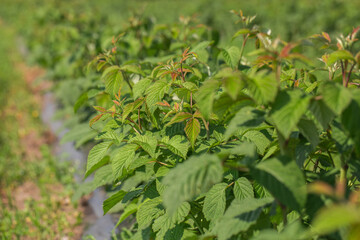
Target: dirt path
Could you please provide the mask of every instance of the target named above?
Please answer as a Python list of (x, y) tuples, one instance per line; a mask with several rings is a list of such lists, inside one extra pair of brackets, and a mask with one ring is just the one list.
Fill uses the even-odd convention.
[(58, 239), (63, 240), (80, 239), (84, 229), (82, 221), (86, 210), (86, 201), (80, 201), (75, 204), (71, 203), (70, 198), (74, 188), (73, 173), (72, 166), (67, 163), (60, 163), (52, 156), (52, 146), (56, 139), (55, 135), (46, 128), (41, 122), (40, 115), (44, 101), (43, 94), (50, 86), (49, 82), (40, 79), (45, 72), (38, 68), (30, 68), (16, 58), (9, 56), (15, 50), (3, 48), (0, 57), (9, 61), (10, 71), (17, 73), (6, 77), (10, 79), (1, 79), (7, 88), (4, 105), (0, 106), (0, 118), (2, 123), (0, 130), (0, 239)]

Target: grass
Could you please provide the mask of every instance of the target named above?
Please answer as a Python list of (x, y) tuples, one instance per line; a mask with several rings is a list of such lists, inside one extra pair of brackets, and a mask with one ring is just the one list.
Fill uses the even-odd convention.
[(40, 121), (39, 114), (41, 110), (40, 91), (34, 91), (36, 82), (29, 83), (25, 82), (28, 73), (34, 75), (34, 71), (24, 66), (16, 47), (16, 33), (8, 26), (4, 22), (0, 22), (0, 35), (2, 39), (0, 43), (0, 57), (2, 61), (0, 68), (0, 167), (0, 239), (59, 239), (65, 236), (71, 239), (78, 237), (82, 230), (81, 222), (82, 218), (81, 208), (76, 209), (70, 201), (74, 186), (73, 177), (74, 169), (67, 163), (60, 163), (52, 156), (48, 133)]

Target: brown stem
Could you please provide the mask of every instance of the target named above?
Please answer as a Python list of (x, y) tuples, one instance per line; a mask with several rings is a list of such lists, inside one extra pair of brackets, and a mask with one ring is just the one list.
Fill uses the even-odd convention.
[(193, 96), (191, 91), (190, 96), (190, 101), (191, 113), (193, 113)]
[(180, 63), (180, 69), (181, 73), (182, 81), (185, 82), (185, 77), (182, 66), (182, 60)]
[(151, 161), (147, 163), (151, 163), (155, 162), (165, 166), (170, 166), (170, 165), (156, 160), (155, 161)]
[(286, 226), (288, 221), (287, 220), (287, 211), (286, 206), (281, 203), (279, 204), (282, 210), (283, 216), (283, 222), (284, 226)]
[(226, 188), (227, 188), (233, 185), (235, 182), (231, 182), (233, 183), (228, 184)]
[(142, 135), (140, 133), (133, 125), (129, 124), (132, 128), (137, 134)]
[(141, 122), (140, 117), (140, 107), (138, 110), (138, 119), (139, 129), (142, 130)]
[[(140, 126), (134, 121), (128, 117), (126, 119), (128, 120), (135, 125), (140, 129)], [(140, 134), (131, 124), (129, 125), (132, 126), (135, 131), (139, 134)]]
[(131, 91), (132, 89), (133, 91), (133, 87), (132, 87), (128, 77), (128, 75), (123, 72), (122, 73), (123, 75), (125, 80), (128, 85)]
[(313, 172), (316, 173), (317, 167), (318, 169), (319, 159), (317, 159), (314, 165), (314, 167)]
[(354, 67), (355, 67), (356, 64), (354, 63), (351, 67), (348, 73), (347, 80), (346, 78), (346, 83), (345, 87), (348, 87), (349, 82), (351, 75), (352, 72)]
[(330, 82), (332, 79), (332, 75), (329, 67), (329, 78)]
[(340, 61), (341, 65), (342, 77), (343, 86), (347, 85), (346, 84), (346, 76), (345, 67), (343, 61)]

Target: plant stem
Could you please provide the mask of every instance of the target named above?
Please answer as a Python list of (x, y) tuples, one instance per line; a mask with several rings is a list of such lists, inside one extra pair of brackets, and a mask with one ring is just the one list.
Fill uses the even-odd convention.
[(139, 129), (142, 130), (141, 124), (140, 113), (140, 107), (138, 110), (138, 121)]
[(275, 63), (275, 69), (276, 73), (275, 71), (277, 81), (279, 85), (278, 87), (280, 87), (280, 83), (281, 71), (281, 63), (277, 61)]
[(190, 101), (191, 115), (193, 112), (193, 96), (191, 91), (190, 96)]
[(354, 63), (351, 67), (348, 73), (347, 80), (346, 78), (346, 83), (345, 87), (348, 87), (349, 82), (351, 75), (352, 72), (354, 67), (355, 67), (356, 64)]
[(190, 215), (193, 220), (195, 224), (198, 228), (201, 234), (203, 235), (204, 233), (204, 231), (199, 223), (192, 213), (190, 213)]
[(182, 81), (185, 82), (185, 78), (182, 66), (182, 60), (180, 63), (180, 69), (181, 73)]
[(341, 169), (340, 170), (340, 181), (344, 183), (346, 183), (347, 179), (346, 180), (347, 168), (347, 164), (341, 164), (343, 165)]
[(282, 210), (283, 217), (283, 221), (284, 227), (286, 226), (288, 221), (287, 220), (287, 211), (286, 206), (281, 203), (279, 203), (280, 206)]
[(122, 75), (123, 73), (124, 78), (128, 85), (131, 90), (133, 89), (131, 85), (127, 74), (123, 72)]
[[(132, 123), (139, 128), (140, 131), (140, 128), (138, 124), (128, 117), (126, 119), (130, 121)], [(130, 126), (134, 127), (133, 128), (133, 130), (135, 130), (140, 136), (140, 133), (136, 128), (130, 124)]]
[(335, 167), (335, 164), (331, 154), (328, 148), (327, 151), (327, 152), (330, 159), (332, 163), (333, 167)]
[(240, 52), (240, 57), (239, 62), (241, 65), (241, 62), (245, 46), (247, 42), (249, 36), (249, 32), (248, 35), (247, 33), (245, 37), (244, 35), (244, 38)]
[(319, 161), (319, 159), (317, 159), (314, 165), (313, 171), (315, 174), (318, 167)]
[(342, 78), (343, 86), (347, 85), (346, 84), (346, 76), (345, 67), (343, 61), (340, 61), (341, 65)]

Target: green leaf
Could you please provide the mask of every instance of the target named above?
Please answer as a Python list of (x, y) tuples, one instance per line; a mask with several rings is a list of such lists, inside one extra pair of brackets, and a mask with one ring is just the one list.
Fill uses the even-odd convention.
[(291, 132), (295, 129), (297, 124), (307, 109), (309, 101), (310, 101), (310, 97), (305, 95), (299, 90), (295, 90), (291, 91), (281, 91), (278, 95), (273, 105), (271, 110), (270, 115), (280, 133), (287, 139), (290, 135)]
[(189, 200), (204, 192), (208, 191), (211, 186), (221, 181), (223, 170), (219, 159), (214, 155), (203, 154), (205, 155), (195, 156), (191, 157), (183, 163), (179, 164), (174, 168), (170, 170), (169, 174), (164, 177), (163, 182), (167, 187), (164, 192), (164, 203), (170, 213), (173, 213), (182, 202)]
[(235, 181), (235, 182), (233, 190), (235, 198), (241, 200), (241, 199), (250, 198), (254, 198), (254, 193), (253, 188), (251, 184), (247, 178), (243, 177), (240, 178)]
[(165, 127), (171, 125), (175, 123), (182, 122), (190, 118), (192, 118), (192, 114), (191, 114), (187, 112), (179, 112), (181, 113), (177, 113), (165, 126)]
[[(84, 123), (76, 125), (73, 129), (72, 129), (65, 134), (61, 139), (60, 143), (63, 144), (67, 142), (74, 141), (78, 143), (79, 142), (83, 143), (92, 139), (97, 135), (96, 131), (93, 130), (95, 129), (90, 128), (88, 123)], [(80, 144), (77, 144), (77, 148), (78, 146)]]
[(255, 224), (261, 213), (263, 208), (269, 205), (273, 202), (273, 198), (265, 198), (259, 199), (251, 198), (247, 198), (241, 200), (235, 199), (226, 211), (223, 217), (219, 218), (214, 227), (213, 232), (217, 235), (219, 240), (223, 240), (230, 239), (230, 237), (239, 233), (247, 231), (251, 226)]
[(119, 190), (118, 192), (112, 195), (107, 199), (103, 202), (103, 207), (104, 215), (113, 207), (123, 199), (126, 194), (126, 192), (122, 190)]
[(251, 32), (250, 29), (244, 28), (239, 30), (233, 35), (232, 40), (234, 40), (237, 36), (241, 35), (248, 34)]
[(185, 82), (181, 84), (183, 85), (182, 86), (186, 89), (191, 92), (196, 92), (198, 89), (197, 85), (191, 82)]
[(198, 91), (195, 93), (194, 98), (203, 116), (208, 120), (212, 112), (212, 108), (214, 99), (215, 93), (219, 88), (220, 86), (220, 82), (216, 80), (211, 79), (206, 81), (205, 81)]
[(322, 126), (325, 130), (328, 129), (328, 125), (330, 122), (334, 117), (335, 116), (331, 109), (323, 102), (325, 101), (319, 100), (318, 101), (314, 100), (316, 101), (311, 101), (310, 106), (310, 110), (317, 120)]
[[(110, 165), (106, 165), (102, 167), (95, 172), (93, 182), (93, 188), (95, 189), (101, 186), (112, 183), (114, 179), (112, 173), (112, 169)], [(109, 161), (109, 157), (107, 156), (106, 155), (107, 161), (106, 159), (107, 163)]]
[(200, 126), (200, 122), (195, 118), (190, 118), (192, 119), (188, 120), (184, 130), (193, 148), (194, 148), (195, 143), (196, 139), (199, 134), (201, 129)]
[(356, 102), (355, 98), (350, 104), (343, 112), (341, 118), (341, 120), (342, 124), (347, 131), (347, 135), (351, 137), (355, 144), (355, 150), (360, 157), (360, 125), (359, 127), (360, 119), (360, 98), (359, 96), (360, 92), (357, 92), (356, 97), (358, 98)]
[(158, 198), (150, 199), (145, 200), (140, 206), (137, 212), (136, 217), (139, 228), (139, 229), (143, 229), (147, 227), (151, 224), (154, 219), (156, 219), (165, 213), (164, 209), (161, 204), (163, 202), (159, 196)]
[(246, 107), (241, 108), (231, 120), (225, 133), (225, 139), (227, 139), (231, 136), (236, 132), (240, 132), (242, 134), (247, 130), (260, 126), (263, 123), (264, 119), (264, 112), (258, 110), (253, 107), (246, 106)]
[(112, 144), (112, 142), (103, 142), (94, 146), (90, 151), (88, 157), (86, 170), (85, 174), (85, 178), (86, 178), (97, 169), (106, 164), (107, 162), (107, 160), (105, 161), (104, 157), (108, 149)]
[(96, 140), (113, 140), (115, 144), (120, 144), (124, 137), (125, 137), (123, 133), (120, 133), (114, 129), (109, 128), (107, 129), (103, 129), (103, 131), (96, 136), (95, 139)]
[(215, 220), (222, 216), (224, 213), (226, 205), (226, 202), (225, 191), (228, 185), (225, 183), (219, 183), (215, 185), (210, 189), (210, 190), (205, 196), (203, 211), (205, 218), (209, 221)]
[(290, 240), (288, 239), (297, 240), (308, 239), (308, 237), (306, 237), (306, 232), (304, 229), (303, 224), (299, 221), (295, 221), (291, 223), (289, 223), (281, 232), (277, 232), (279, 231), (273, 229), (269, 229), (261, 230), (257, 235), (252, 237), (251, 240)]
[(126, 72), (138, 74), (144, 76), (145, 76), (145, 74), (141, 69), (139, 66), (135, 65), (124, 65), (120, 67), (121, 70)]
[(327, 61), (327, 65), (330, 66), (334, 64), (336, 62), (340, 60), (350, 60), (355, 61), (353, 56), (349, 51), (345, 50), (337, 50), (339, 51), (332, 52), (329, 56)]
[(153, 136), (149, 134), (145, 135), (138, 135), (130, 140), (129, 143), (133, 143), (137, 144), (153, 158), (156, 158), (156, 150), (158, 142), (156, 138), (156, 137)]
[(239, 48), (235, 46), (230, 46), (232, 47), (225, 48), (221, 50), (222, 56), (223, 56), (225, 61), (229, 66), (233, 68), (237, 68), (240, 58), (240, 50)]
[(242, 89), (244, 88), (245, 84), (242, 77), (240, 72), (238, 71), (234, 71), (233, 69), (229, 68), (224, 68), (219, 71), (214, 77), (214, 78), (222, 80), (223, 84), (224, 88), (225, 86), (226, 91), (232, 99), (232, 100), (236, 100), (237, 97), (241, 90)]
[(170, 215), (168, 212), (156, 219), (155, 219), (154, 223), (152, 227), (155, 232), (158, 232), (156, 236), (156, 239), (164, 239), (164, 236), (168, 231), (169, 230), (173, 228), (178, 224), (184, 221), (186, 216), (189, 214), (190, 210), (190, 205), (188, 202), (184, 202), (178, 207), (174, 213)]
[(268, 74), (264, 71), (254, 74), (252, 74), (248, 77), (246, 77), (246, 81), (247, 85), (248, 93), (258, 104), (266, 104), (270, 102), (273, 102), (277, 94), (278, 90), (278, 83), (274, 75), (272, 74)]
[(74, 105), (74, 113), (77, 113), (78, 109), (85, 104), (88, 100), (88, 96), (87, 92), (85, 92), (79, 96)]
[(203, 41), (201, 42), (191, 49), (191, 51), (196, 53), (196, 51), (205, 49), (206, 48), (214, 42), (212, 41)]
[[(271, 140), (270, 136), (266, 136), (266, 131), (251, 130), (244, 133), (243, 137), (248, 141), (253, 143), (256, 145), (258, 153), (262, 155), (264, 155), (267, 148), (271, 143), (272, 138)], [(264, 128), (268, 126), (264, 124)]]
[(277, 199), (282, 203), (292, 209), (300, 211), (305, 204), (307, 195), (306, 190), (305, 180), (302, 172), (293, 160), (283, 157), (281, 158), (275, 158), (269, 159), (259, 163), (255, 167), (251, 169), (251, 173), (255, 180), (262, 185)]
[(164, 240), (182, 240), (183, 238), (182, 239), (184, 232), (184, 228), (183, 224), (178, 224), (173, 228), (168, 230), (165, 235), (164, 238)]
[(165, 145), (167, 148), (168, 149), (175, 154), (185, 159), (186, 159), (189, 146), (188, 141), (183, 137), (179, 135), (177, 135), (175, 136), (169, 140), (169, 137), (164, 137), (161, 141), (161, 143)]
[(122, 112), (122, 122), (126, 121), (125, 120), (133, 110), (133, 103), (128, 103), (130, 104), (125, 105)]
[(360, 222), (360, 212), (358, 208), (354, 205), (347, 204), (349, 205), (334, 205), (321, 209), (316, 216), (312, 223), (312, 227), (311, 229), (314, 234), (325, 234), (333, 232), (340, 229)]
[(221, 122), (225, 122), (232, 118), (234, 114), (237, 111), (243, 107), (248, 106), (253, 106), (253, 101), (249, 99), (249, 97), (244, 94), (239, 95), (235, 102), (228, 94), (224, 93), (217, 98), (216, 99), (213, 104), (213, 111), (219, 119)]
[(118, 179), (118, 178), (123, 176), (123, 175), (128, 169), (130, 165), (135, 159), (135, 152), (138, 147), (134, 144), (126, 144), (125, 146), (121, 147), (115, 155), (111, 162), (112, 167), (113, 171), (114, 179)]
[(127, 218), (134, 213), (137, 212), (138, 208), (137, 204), (133, 203), (132, 203), (128, 205), (127, 205), (124, 210), (120, 217), (119, 218), (119, 219), (115, 227), (117, 227)]
[(139, 97), (142, 97), (144, 92), (145, 92), (147, 88), (151, 85), (152, 81), (151, 79), (147, 78), (143, 78), (133, 86), (133, 96), (135, 99)]
[(154, 112), (157, 108), (157, 104), (155, 103), (161, 102), (164, 96), (168, 91), (170, 86), (166, 79), (162, 79), (155, 82), (154, 84), (147, 88), (146, 93), (146, 103), (151, 113), (155, 113)]
[[(213, 41), (203, 41), (198, 44), (193, 48), (191, 50), (193, 53), (194, 51), (197, 57), (200, 61), (205, 62), (208, 60), (209, 55), (206, 49), (207, 47), (213, 43)], [(200, 79), (202, 77), (200, 76), (195, 72), (195, 75), (199, 76)], [(195, 70), (196, 72), (196, 69)]]
[(301, 119), (298, 124), (298, 127), (301, 133), (311, 144), (314, 148), (318, 145), (319, 141), (319, 135), (318, 130), (315, 124), (312, 120), (305, 119)]
[(335, 113), (339, 116), (343, 110), (350, 104), (351, 100), (351, 92), (346, 88), (340, 85), (333, 82), (327, 82), (321, 85), (321, 95), (322, 93), (324, 103)]
[(105, 91), (110, 94), (113, 95), (117, 94), (122, 84), (123, 80), (123, 76), (119, 66), (113, 66), (106, 68), (106, 69), (103, 73), (101, 78), (104, 82), (105, 80)]

